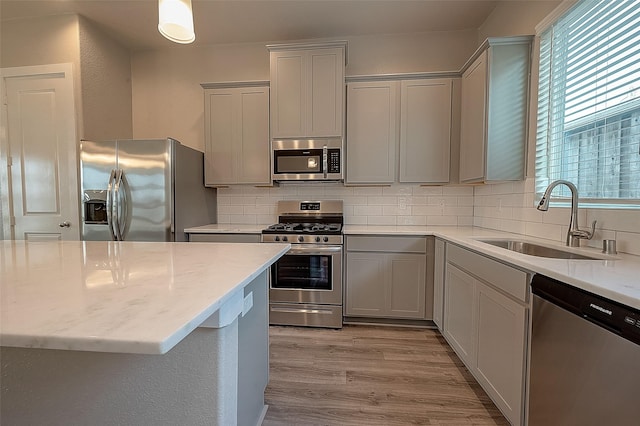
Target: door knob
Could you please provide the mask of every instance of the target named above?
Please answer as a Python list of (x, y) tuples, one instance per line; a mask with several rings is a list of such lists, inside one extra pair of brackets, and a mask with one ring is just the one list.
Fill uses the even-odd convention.
[(69, 228), (71, 226), (70, 222), (66, 221), (65, 221), (61, 223), (59, 223), (59, 227), (64, 228), (64, 227)]

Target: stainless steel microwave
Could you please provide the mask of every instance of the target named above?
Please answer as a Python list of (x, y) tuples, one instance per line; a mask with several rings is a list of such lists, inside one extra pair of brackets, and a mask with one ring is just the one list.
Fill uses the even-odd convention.
[(323, 138), (325, 139), (300, 139), (272, 140), (272, 180), (277, 181), (343, 181), (343, 139)]

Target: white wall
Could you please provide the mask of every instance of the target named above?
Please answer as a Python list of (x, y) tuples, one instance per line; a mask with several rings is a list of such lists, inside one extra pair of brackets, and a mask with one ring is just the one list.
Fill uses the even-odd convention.
[(84, 138), (95, 140), (124, 139), (133, 137), (132, 120), (131, 64), (129, 51), (97, 28), (85, 18), (79, 17), (79, 45), (81, 80), (82, 112), (84, 127)]
[(529, 35), (534, 34), (535, 26), (540, 22), (561, 3), (560, 1), (536, 0), (531, 1), (508, 1), (499, 3), (482, 25), (478, 29), (478, 42), (480, 43), (488, 37), (512, 36), (521, 35)]
[(74, 63), (74, 74), (78, 72), (79, 59), (78, 16), (74, 15), (59, 15), (39, 18), (2, 21), (0, 43), (0, 68), (63, 63)]

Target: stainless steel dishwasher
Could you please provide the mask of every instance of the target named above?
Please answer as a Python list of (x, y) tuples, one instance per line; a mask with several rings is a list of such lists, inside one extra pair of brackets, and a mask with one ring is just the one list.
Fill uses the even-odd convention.
[(535, 275), (532, 281), (533, 301), (528, 426), (577, 425), (608, 425), (623, 426), (640, 424), (640, 401), (637, 396), (640, 385), (640, 311), (541, 275)]

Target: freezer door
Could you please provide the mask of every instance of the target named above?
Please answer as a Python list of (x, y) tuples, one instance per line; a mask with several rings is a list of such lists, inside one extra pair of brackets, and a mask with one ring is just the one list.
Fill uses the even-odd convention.
[(122, 239), (129, 241), (171, 241), (172, 237), (171, 231), (173, 195), (171, 172), (173, 157), (172, 141), (168, 139), (157, 139), (155, 140), (118, 140), (117, 145), (117, 168), (122, 171), (122, 182), (114, 198), (119, 202), (118, 215)]
[(106, 223), (107, 193), (110, 177), (116, 168), (116, 141), (97, 142), (82, 140), (80, 146), (81, 190), (80, 194), (82, 210), (82, 223), (81, 236), (82, 240), (111, 240), (112, 238), (108, 224)]

